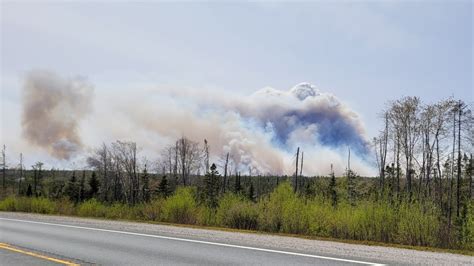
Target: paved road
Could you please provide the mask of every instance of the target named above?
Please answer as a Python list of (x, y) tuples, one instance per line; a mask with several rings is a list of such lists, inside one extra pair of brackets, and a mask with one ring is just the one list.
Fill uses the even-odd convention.
[[(239, 238), (239, 233), (221, 232), (209, 230), (187, 229), (172, 226), (154, 225), (105, 221), (99, 221), (66, 217), (56, 217), (32, 215), (20, 215), (0, 213), (0, 242), (57, 256), (63, 259), (82, 264), (123, 265), (197, 265), (351, 265), (362, 265), (391, 264), (395, 261), (384, 260), (382, 255), (379, 260), (373, 257), (365, 259), (355, 254), (342, 256), (338, 254), (332, 255), (314, 250), (302, 250), (297, 247), (290, 248), (286, 246), (270, 248), (267, 244), (251, 240), (247, 246), (233, 239), (233, 234), (237, 234), (235, 238)], [(177, 234), (173, 236), (173, 230), (194, 230), (198, 233), (202, 231), (202, 236)], [(265, 235), (246, 234), (251, 235), (252, 239), (265, 238)], [(225, 238), (216, 238), (213, 232), (225, 234)], [(156, 232), (152, 230), (153, 226), (160, 227), (162, 231)], [(295, 239), (296, 245), (300, 241), (315, 241), (313, 240)], [(472, 262), (472, 257), (462, 256), (467, 258), (466, 263)], [(0, 253), (3, 259), (4, 254)]]

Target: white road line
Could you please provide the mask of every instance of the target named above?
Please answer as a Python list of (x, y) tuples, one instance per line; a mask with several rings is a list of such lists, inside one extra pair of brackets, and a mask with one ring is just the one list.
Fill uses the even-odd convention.
[(301, 253), (285, 251), (262, 248), (258, 248), (254, 247), (237, 245), (206, 241), (190, 239), (174, 237), (155, 235), (138, 233), (123, 231), (105, 229), (61, 224), (42, 222), (25, 220), (4, 218), (0, 218), (2, 220), (20, 222), (45, 225), (88, 230), (121, 234), (137, 236), (148, 237), (171, 240), (180, 241), (203, 244), (235, 248), (258, 251), (274, 253), (297, 256), (306, 257), (329, 260), (368, 265), (379, 266), (385, 265), (383, 264), (346, 259), (331, 257), (314, 255), (310, 254)]

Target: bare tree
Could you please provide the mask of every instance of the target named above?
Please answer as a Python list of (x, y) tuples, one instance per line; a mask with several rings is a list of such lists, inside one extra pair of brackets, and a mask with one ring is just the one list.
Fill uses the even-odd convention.
[(121, 184), (123, 184), (125, 197), (128, 203), (133, 205), (137, 203), (139, 198), (140, 182), (139, 183), (137, 156), (137, 147), (135, 142), (129, 142), (117, 141), (112, 144), (112, 151), (114, 159), (118, 165), (118, 170), (125, 173), (121, 177)]
[(396, 127), (401, 132), (401, 144), (405, 158), (406, 167), (405, 168), (407, 183), (407, 190), (410, 201), (412, 198), (412, 180), (414, 172), (413, 164), (414, 158), (415, 146), (419, 138), (419, 124), (420, 100), (416, 97), (407, 97), (396, 101), (392, 105), (392, 109), (391, 113), (392, 119)]
[(209, 170), (209, 147), (208, 142), (205, 138), (204, 140), (204, 153), (205, 167), (205, 171), (206, 175)]
[(295, 182), (294, 191), (297, 192), (298, 188), (298, 162), (300, 149), (298, 146), (296, 156), (296, 164), (295, 168), (296, 166), (295, 175)]
[(101, 172), (102, 178), (101, 192), (102, 200), (107, 201), (109, 200), (109, 193), (113, 184), (110, 179), (109, 173), (113, 167), (112, 164), (112, 160), (109, 147), (104, 143), (103, 143), (100, 148), (95, 149), (95, 151), (87, 158), (87, 162), (90, 167), (100, 172)]
[(180, 167), (182, 180), (184, 186), (188, 185), (189, 178), (190, 174), (199, 168), (201, 158), (201, 154), (198, 143), (190, 140), (185, 137), (181, 137), (176, 143), (176, 153), (178, 154), (178, 158), (177, 162)]

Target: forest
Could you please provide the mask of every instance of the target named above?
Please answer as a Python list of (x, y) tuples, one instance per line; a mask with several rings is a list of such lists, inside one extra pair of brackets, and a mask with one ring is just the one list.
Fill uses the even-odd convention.
[(360, 176), (350, 167), (350, 150), (344, 175), (338, 176), (332, 171), (323, 176), (306, 176), (302, 174), (305, 166), (318, 158), (304, 158), (303, 147), (299, 147), (295, 152), (296, 159), (293, 174), (284, 176), (261, 174), (257, 168), (242, 172), (242, 166), (234, 162), (230, 153), (223, 154), (219, 160), (211, 162), (210, 156), (211, 142), (180, 137), (172, 144), (157, 152), (158, 159), (152, 161), (140, 155), (140, 149), (134, 141), (118, 141), (103, 144), (87, 156), (87, 166), (79, 170), (46, 169), (41, 161), (28, 168), (23, 163), (23, 154), (13, 163), (15, 155), (10, 156), (4, 146), (2, 153), (2, 191), (0, 197), (0, 210), (153, 222), (175, 223), (298, 235), (321, 238), (453, 249), (469, 252), (474, 252), (473, 154), (474, 148), (474, 118), (468, 103), (450, 98), (435, 103), (425, 104), (417, 97), (405, 97), (388, 103), (380, 113), (381, 133), (367, 143), (373, 152), (373, 161), (378, 173), (375, 177)]

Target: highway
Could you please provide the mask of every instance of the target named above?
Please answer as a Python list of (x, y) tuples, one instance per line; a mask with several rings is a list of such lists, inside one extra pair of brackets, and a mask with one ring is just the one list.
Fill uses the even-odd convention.
[[(31, 215), (0, 213), (0, 242), (9, 246), (45, 257), (54, 259), (48, 261), (38, 257), (36, 265), (56, 265), (60, 264), (71, 265), (81, 264), (120, 265), (361, 265), (406, 264), (402, 261), (384, 260), (383, 254), (367, 258), (353, 254), (329, 254), (313, 249), (300, 249), (297, 244), (301, 240), (303, 245), (306, 241), (317, 241), (277, 236), (268, 242), (265, 235), (236, 233), (161, 225), (105, 221), (67, 217)], [(14, 257), (14, 251), (0, 249), (0, 260), (10, 265), (17, 264), (30, 265), (32, 257), (25, 254)], [(472, 262), (472, 257), (453, 255), (460, 256), (459, 264)], [(295, 244), (293, 248), (288, 248), (284, 243), (293, 239)], [(282, 238), (282, 246), (278, 245), (278, 238)], [(241, 241), (247, 237), (250, 241)], [(155, 226), (160, 230), (154, 230)]]

